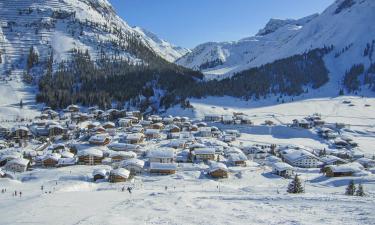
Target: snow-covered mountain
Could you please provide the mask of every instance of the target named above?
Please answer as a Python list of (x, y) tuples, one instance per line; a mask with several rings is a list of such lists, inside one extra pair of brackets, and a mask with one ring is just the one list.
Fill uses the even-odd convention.
[(142, 39), (146, 41), (146, 42), (157, 54), (161, 56), (165, 59), (171, 62), (173, 62), (177, 59), (191, 52), (189, 49), (176, 46), (175, 46), (168, 42), (164, 40), (159, 38), (158, 36), (151, 32), (139, 27), (133, 27), (134, 31), (135, 31), (141, 35)]
[(169, 61), (173, 61), (187, 53), (188, 50), (176, 47), (150, 33), (139, 28), (132, 28), (118, 16), (110, 4), (107, 0), (5, 0), (0, 2), (0, 50), (3, 60), (2, 65), (3, 69), (13, 70), (16, 68), (22, 68), (26, 57), (29, 53), (30, 47), (33, 47), (39, 54), (39, 61), (44, 61), (53, 50), (55, 62), (58, 62), (69, 58), (72, 49), (77, 49), (88, 50), (94, 59), (102, 52), (110, 56), (115, 55), (127, 58), (132, 61), (137, 61), (139, 57), (136, 56), (129, 51), (129, 44), (126, 39), (128, 37), (134, 37), (148, 46), (154, 52)]
[(333, 51), (325, 57), (325, 63), (332, 77), (342, 76), (352, 65), (361, 63), (368, 67), (372, 60), (369, 54), (364, 54), (365, 49), (369, 44), (371, 50), (371, 44), (375, 38), (375, 1), (371, 0), (337, 0), (321, 14), (312, 15), (298, 20), (283, 20), (271, 19), (264, 29), (261, 29), (256, 36), (242, 39), (238, 41), (217, 43), (208, 43), (197, 46), (192, 52), (177, 60), (177, 63), (183, 66), (203, 71), (207, 79), (218, 79), (230, 76), (238, 72), (283, 58), (302, 53), (315, 48), (321, 48), (325, 46), (334, 46)]

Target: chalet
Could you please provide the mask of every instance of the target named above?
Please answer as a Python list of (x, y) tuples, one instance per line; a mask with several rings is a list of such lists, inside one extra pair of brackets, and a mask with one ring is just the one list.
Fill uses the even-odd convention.
[(121, 182), (125, 182), (129, 179), (130, 173), (131, 172), (123, 168), (117, 168), (119, 169), (112, 170), (110, 171), (109, 176), (109, 182), (114, 183)]
[(171, 174), (175, 174), (177, 169), (177, 164), (173, 163), (163, 163), (151, 162), (149, 172), (152, 174), (167, 175)]
[(96, 121), (92, 121), (94, 122), (90, 122), (87, 126), (88, 129), (90, 130), (100, 126), (100, 123)]
[(161, 137), (160, 130), (158, 129), (146, 129), (144, 133), (146, 138), (149, 139), (157, 139)]
[(285, 161), (286, 162), (295, 167), (308, 168), (317, 168), (321, 164), (320, 159), (311, 153), (305, 150), (299, 149), (301, 150), (289, 149), (281, 152), (282, 156)]
[(333, 155), (328, 155), (321, 157), (320, 160), (323, 164), (322, 166), (333, 165), (340, 165), (348, 163), (348, 161), (341, 158), (337, 157)]
[(179, 133), (181, 131), (180, 127), (179, 127), (176, 125), (171, 125), (166, 127), (167, 131), (167, 132), (172, 133)]
[(22, 158), (15, 158), (17, 159), (13, 159), (7, 162), (5, 166), (5, 170), (12, 172), (20, 172), (18, 173), (25, 172), (27, 170), (30, 165), (30, 161), (26, 159)]
[(199, 130), (199, 135), (202, 137), (212, 137), (212, 134), (211, 127), (200, 127)]
[(15, 138), (16, 139), (25, 139), (29, 137), (30, 133), (29, 129), (27, 127), (21, 126), (20, 127), (14, 128), (12, 129), (11, 133), (11, 137)]
[(195, 148), (194, 151), (194, 156), (195, 160), (202, 161), (215, 160), (216, 158), (215, 149), (213, 148)]
[(132, 120), (128, 118), (122, 118), (118, 120), (118, 123), (120, 127), (126, 127), (124, 128), (128, 127), (131, 127), (132, 125)]
[(276, 124), (272, 121), (270, 120), (265, 120), (264, 125), (268, 126), (272, 126)]
[(122, 112), (121, 114), (120, 110), (114, 109), (110, 109), (105, 112), (109, 115), (108, 118), (109, 120), (113, 121), (118, 119), (122, 117)]
[(151, 125), (151, 127), (152, 129), (156, 129), (160, 130), (164, 128), (164, 125), (163, 124), (159, 122), (160, 123), (155, 123)]
[(156, 115), (151, 115), (148, 119), (154, 123), (157, 123), (162, 122), (162, 118), (160, 116)]
[(101, 150), (93, 148), (86, 148), (88, 149), (84, 149), (78, 152), (78, 161), (80, 164), (89, 165), (97, 165), (101, 164), (104, 157), (103, 152)]
[(174, 121), (172, 116), (168, 116), (170, 117), (164, 117), (162, 121), (163, 121), (163, 123), (168, 125), (173, 123)]
[(107, 146), (107, 147), (112, 150), (117, 151), (138, 151), (140, 147), (139, 145), (130, 144), (122, 143), (112, 143)]
[(355, 163), (351, 163), (342, 165), (330, 165), (325, 167), (324, 170), (326, 176), (331, 177), (352, 176), (356, 173), (358, 173), (362, 171), (363, 170), (363, 166), (361, 164), (357, 163), (353, 162)]
[(143, 143), (144, 139), (144, 134), (140, 133), (134, 133), (130, 134), (127, 134), (126, 137), (125, 142), (129, 144), (138, 144)]
[(43, 167), (56, 167), (58, 163), (60, 158), (61, 158), (61, 155), (56, 153), (51, 153), (53, 154), (48, 154), (43, 157), (42, 162)]
[(232, 135), (225, 135), (223, 136), (222, 137), (222, 141), (226, 142), (227, 143), (231, 142), (236, 140), (236, 136)]
[(229, 174), (227, 166), (225, 164), (217, 162), (212, 162), (211, 164), (208, 172), (210, 176), (212, 176), (214, 178), (228, 178)]
[(325, 139), (334, 139), (338, 137), (338, 134), (333, 131), (333, 130), (329, 128), (324, 127), (322, 128), (318, 131), (318, 134)]
[(7, 162), (12, 160), (15, 159), (20, 158), (23, 156), (20, 153), (16, 152), (11, 152), (7, 154), (0, 155), (0, 167), (5, 166)]
[(92, 174), (94, 182), (99, 181), (97, 180), (102, 180), (106, 179), (108, 175), (108, 171), (105, 169), (95, 169)]
[(253, 123), (249, 116), (245, 115), (237, 115), (236, 118), (238, 120), (240, 120), (240, 123), (246, 125), (252, 125)]
[(183, 139), (173, 139), (175, 140), (171, 140), (168, 144), (168, 148), (169, 147), (176, 149), (181, 148), (185, 148), (187, 144), (186, 145), (187, 141)]
[(157, 163), (173, 163), (175, 158), (175, 150), (171, 148), (157, 148), (159, 149), (155, 149), (148, 152), (147, 157), (148, 158), (150, 163), (156, 162)]
[(312, 123), (306, 120), (307, 119), (303, 119), (299, 120), (295, 119), (293, 121), (293, 126), (306, 129), (311, 129), (312, 127)]
[(50, 137), (62, 135), (64, 134), (65, 130), (61, 125), (50, 125), (48, 128), (48, 132)]
[(243, 152), (253, 159), (264, 159), (268, 154), (267, 150), (260, 148), (262, 147), (254, 146), (245, 146), (247, 147), (243, 147), (242, 150)]
[(136, 158), (137, 156), (137, 154), (133, 152), (129, 151), (130, 152), (116, 152), (112, 151), (109, 156), (112, 160), (112, 162), (118, 162), (129, 159)]
[(77, 163), (77, 158), (73, 157), (69, 158), (61, 157), (58, 161), (57, 167), (73, 166), (74, 165)]
[(233, 153), (229, 154), (228, 159), (228, 161), (231, 165), (236, 166), (246, 166), (246, 163), (247, 159), (246, 155), (241, 152), (237, 153)]
[(109, 144), (111, 139), (110, 139), (108, 135), (104, 134), (96, 134), (98, 135), (91, 136), (89, 140), (89, 143), (93, 145), (105, 145)]
[(365, 168), (367, 169), (375, 167), (375, 160), (369, 159), (370, 158), (366, 158), (362, 157), (364, 158), (360, 158), (355, 161), (356, 162), (360, 164)]
[(272, 173), (276, 174), (277, 175), (286, 178), (288, 178), (294, 175), (295, 169), (293, 167), (286, 163), (280, 162), (278, 162), (272, 165)]
[(102, 126), (104, 127), (102, 128), (108, 129), (112, 129), (116, 128), (116, 127), (115, 123), (111, 122), (105, 122)]
[(65, 109), (69, 112), (79, 112), (80, 111), (80, 107), (76, 105), (70, 105)]
[(222, 118), (222, 123), (225, 124), (233, 124), (234, 123), (234, 119), (232, 115), (224, 115)]
[(195, 132), (198, 131), (198, 126), (194, 125), (192, 125), (189, 127), (189, 131)]
[(142, 125), (133, 125), (130, 130), (132, 133), (144, 133), (144, 129)]
[(121, 167), (125, 168), (130, 171), (130, 172), (132, 175), (137, 174), (141, 174), (143, 172), (145, 163), (144, 161), (136, 158), (134, 158), (125, 160), (121, 163)]
[(106, 133), (106, 129), (105, 128), (101, 126), (96, 126), (98, 127), (94, 127), (94, 128), (90, 130), (90, 133), (98, 134), (102, 134)]
[(335, 147), (339, 149), (346, 148), (349, 146), (348, 142), (340, 138), (336, 138), (334, 141), (334, 145), (337, 146)]
[(208, 122), (218, 122), (222, 120), (222, 116), (221, 115), (213, 114), (207, 114), (206, 116), (205, 114), (204, 120)]

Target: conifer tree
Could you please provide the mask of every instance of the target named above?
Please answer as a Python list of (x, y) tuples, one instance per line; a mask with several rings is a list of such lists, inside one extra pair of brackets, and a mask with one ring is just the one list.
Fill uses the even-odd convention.
[(356, 192), (356, 196), (360, 196), (361, 197), (365, 196), (365, 194), (364, 189), (362, 184), (360, 183), (358, 186), (358, 188)]
[(292, 180), (288, 186), (287, 192), (290, 193), (296, 194), (299, 193), (304, 193), (304, 189), (302, 185), (302, 183), (298, 176), (299, 175), (295, 175), (294, 179)]
[(353, 196), (355, 194), (356, 188), (353, 180), (351, 180), (348, 185), (346, 189), (345, 195), (346, 194), (347, 195)]

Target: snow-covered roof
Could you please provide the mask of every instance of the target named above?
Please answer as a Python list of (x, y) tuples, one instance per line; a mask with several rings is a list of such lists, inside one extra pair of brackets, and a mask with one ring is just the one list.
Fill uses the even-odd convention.
[(104, 142), (105, 140), (109, 138), (110, 137), (106, 134), (97, 134), (95, 135), (90, 137), (89, 142)]
[(73, 158), (74, 156), (74, 154), (68, 151), (64, 151), (60, 153), (61, 157), (66, 158)]
[(295, 170), (294, 167), (293, 167), (290, 165), (286, 163), (282, 162), (276, 162), (278, 163), (274, 163), (272, 166), (273, 169), (279, 171), (291, 170)]
[(150, 169), (153, 170), (177, 170), (177, 164), (173, 163), (150, 163)]
[(110, 143), (112, 144), (108, 145), (108, 148), (116, 151), (120, 151), (135, 150), (140, 148), (140, 146), (138, 145), (122, 143)]
[(76, 158), (59, 158), (58, 161), (58, 165), (72, 165), (76, 164), (77, 160)]
[(350, 172), (355, 173), (360, 172), (364, 169), (362, 165), (356, 162), (352, 162), (354, 163), (350, 163), (341, 165), (333, 165), (327, 166), (333, 171), (331, 172), (337, 173), (341, 173)]
[(104, 128), (105, 126), (116, 127), (115, 123), (109, 121), (104, 123), (102, 125)]
[(117, 168), (119, 169), (111, 170), (110, 173), (112, 175), (119, 176), (124, 178), (128, 178), (130, 174), (130, 171), (126, 169), (122, 168)]
[(131, 151), (125, 152), (120, 151), (120, 152), (115, 151), (111, 151), (109, 155), (110, 158), (117, 157), (132, 158), (136, 158), (137, 156), (137, 154), (136, 153)]
[(144, 133), (147, 135), (152, 135), (161, 133), (160, 132), (160, 130), (156, 129), (146, 129)]
[(174, 158), (175, 154), (175, 150), (172, 148), (158, 148), (153, 150), (152, 150), (148, 152), (147, 157), (150, 158)]
[(58, 161), (61, 157), (61, 155), (56, 153), (51, 153), (53, 154), (47, 154), (43, 156), (43, 160), (47, 160), (50, 159), (56, 161)]
[(29, 164), (29, 160), (28, 159), (20, 158), (16, 158), (14, 159), (13, 159), (7, 162), (6, 165), (16, 164), (24, 166), (27, 166)]
[(233, 153), (229, 154), (228, 159), (231, 162), (244, 161), (248, 160), (247, 159), (246, 155), (241, 152), (239, 153)]
[(355, 161), (359, 163), (362, 165), (375, 165), (375, 160), (374, 160), (367, 158), (363, 158), (365, 157), (358, 159)]
[(126, 137), (127, 140), (139, 140), (143, 138), (145, 136), (141, 133), (135, 133), (131, 134), (127, 134)]
[(136, 166), (142, 168), (144, 167), (145, 162), (142, 160), (135, 158), (131, 158), (133, 159), (129, 159), (122, 161), (121, 165), (124, 167), (131, 166)]
[(338, 157), (331, 155), (327, 155), (320, 158), (320, 159), (323, 163), (328, 164), (330, 164), (334, 162), (339, 161), (344, 163), (348, 163), (347, 161)]
[(77, 155), (80, 156), (87, 156), (89, 155), (97, 157), (103, 157), (103, 151), (100, 150), (95, 148), (89, 148), (79, 151)]
[(282, 152), (286, 154), (283, 154), (283, 156), (284, 158), (291, 162), (297, 161), (306, 157), (313, 158), (318, 160), (320, 159), (311, 153), (305, 150), (299, 150), (289, 149)]
[(210, 165), (209, 173), (210, 172), (215, 172), (213, 171), (221, 170), (228, 171), (228, 169), (226, 165), (222, 163), (218, 162), (212, 162)]
[(104, 177), (108, 174), (108, 171), (106, 169), (100, 168), (96, 168), (98, 169), (94, 169), (94, 171), (92, 173), (93, 176), (98, 175), (100, 175)]
[(197, 155), (210, 155), (215, 154), (215, 148), (196, 148), (195, 150), (194, 148), (194, 153)]

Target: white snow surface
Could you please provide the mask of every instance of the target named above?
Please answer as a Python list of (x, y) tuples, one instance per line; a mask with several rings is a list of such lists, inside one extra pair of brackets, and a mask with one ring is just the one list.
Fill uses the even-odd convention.
[[(331, 77), (342, 77), (346, 70), (354, 64), (362, 63), (367, 67), (371, 62), (369, 57), (364, 57), (363, 53), (367, 43), (371, 43), (375, 36), (375, 24), (371, 22), (375, 20), (375, 1), (371, 0), (352, 0), (356, 3), (349, 8), (343, 10), (337, 14), (335, 12), (338, 7), (345, 0), (337, 0), (320, 15), (316, 14), (297, 20), (289, 19), (285, 20), (275, 19), (271, 19), (264, 29), (260, 30), (256, 36), (247, 38), (237, 41), (216, 43), (212, 42), (203, 44), (196, 47), (192, 52), (177, 60), (178, 64), (200, 71), (200, 66), (208, 62), (219, 60), (223, 63), (209, 68), (201, 69), (207, 79), (220, 79), (229, 77), (238, 72), (255, 67), (294, 55), (303, 53), (316, 48), (322, 48), (325, 46), (334, 46), (334, 50), (326, 56), (325, 61)], [(346, 47), (350, 47), (338, 57), (334, 56), (340, 52)]]

